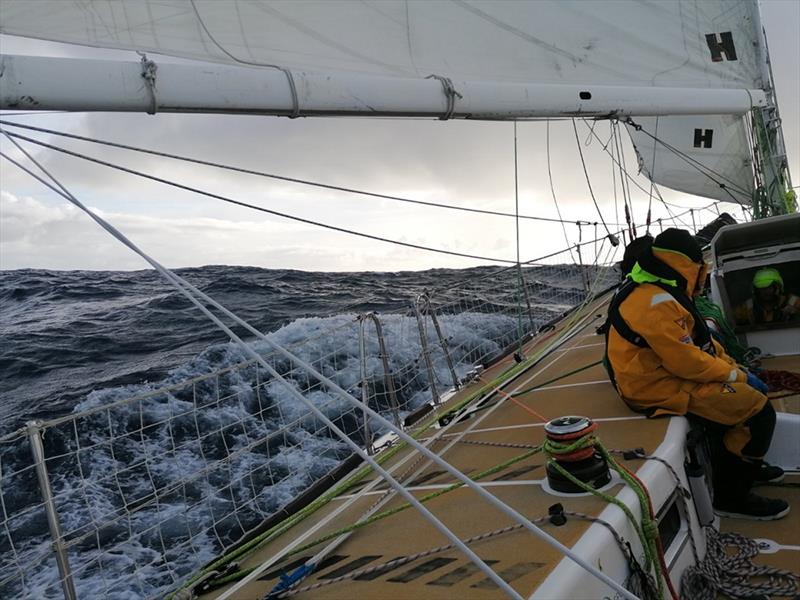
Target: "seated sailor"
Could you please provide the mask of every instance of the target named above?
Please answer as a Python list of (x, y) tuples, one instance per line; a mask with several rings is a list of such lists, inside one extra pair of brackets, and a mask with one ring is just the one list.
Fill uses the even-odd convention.
[(737, 325), (749, 325), (782, 322), (800, 319), (800, 296), (784, 292), (784, 282), (780, 272), (774, 268), (762, 268), (756, 272), (752, 281), (752, 297), (734, 308), (734, 315)]
[(650, 415), (694, 415), (709, 428), (720, 433), (721, 441), (713, 460), (714, 507), (719, 514), (752, 519), (777, 519), (787, 514), (790, 508), (785, 501), (758, 496), (750, 490), (755, 481), (776, 481), (784, 477), (781, 469), (763, 464), (763, 458), (770, 445), (776, 418), (775, 412), (766, 395), (767, 386), (728, 356), (722, 346), (712, 338), (702, 317), (694, 306), (692, 296), (700, 292), (707, 276), (700, 246), (686, 230), (668, 229), (656, 237), (651, 248), (644, 251), (611, 302), (606, 338), (608, 371), (623, 400), (632, 408)]

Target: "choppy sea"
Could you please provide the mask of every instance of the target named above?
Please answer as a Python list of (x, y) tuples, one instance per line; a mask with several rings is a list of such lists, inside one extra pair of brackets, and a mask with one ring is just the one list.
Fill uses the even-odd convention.
[[(19, 270), (0, 272), (0, 435), (10, 433), (32, 419), (51, 419), (111, 402), (237, 364), (246, 358), (217, 328), (152, 271), (122, 272)], [(204, 478), (202, 490), (184, 487), (182, 496), (160, 498), (153, 508), (138, 510), (121, 525), (104, 529), (70, 548), (80, 598), (128, 598), (161, 597), (174, 583), (215, 556), (219, 550), (348, 455), (340, 441), (307, 430), (304, 436), (267, 449), (275, 467), (257, 485), (263, 492), (248, 513), (242, 512), (226, 535), (219, 535), (216, 508), (223, 514), (237, 504), (237, 492), (225, 478)], [(328, 273), (221, 266), (178, 270), (181, 275), (259, 329), (288, 344), (353, 320), (355, 314), (373, 310), (385, 315), (386, 344), (398, 355), (419, 353), (405, 333), (416, 322), (407, 312), (419, 292), (475, 280), (470, 292), (491, 301), (498, 293), (497, 268), (390, 273)], [(79, 534), (131, 504), (130, 497), (151, 498), (154, 477), (169, 481), (216, 449), (200, 446), (175, 460), (176, 429), (171, 427), (138, 440), (128, 448), (97, 446), (98, 450), (71, 460), (53, 460), (50, 474), (63, 527)], [(28, 444), (23, 437), (0, 446), (0, 598), (42, 598), (57, 595), (57, 570), (48, 545), (47, 524), (41, 507)], [(518, 322), (505, 310), (474, 311), (466, 304), (446, 317), (450, 344), (461, 349), (456, 368), (463, 373), (469, 367), (470, 357), (499, 351), (516, 337)], [(575, 299), (581, 294), (578, 273), (564, 267), (541, 273), (537, 296), (525, 300), (538, 308), (539, 322), (563, 312), (565, 292)], [(332, 356), (330, 370), (342, 380), (358, 380), (358, 340), (328, 335), (315, 344), (319, 356)], [(97, 439), (117, 424), (87, 419), (76, 431), (45, 435), (45, 451), (53, 456), (73, 456), (76, 444)], [(249, 436), (269, 433), (271, 424), (254, 420), (243, 403), (237, 419), (251, 428), (242, 435), (219, 436), (227, 454)], [(208, 403), (201, 426), (220, 429), (232, 409)], [(430, 393), (412, 377), (406, 387), (408, 410), (427, 401)], [(123, 463), (135, 464), (144, 454), (147, 474), (130, 469), (124, 482), (108, 474), (123, 469)], [(168, 557), (170, 541), (180, 542), (190, 538), (192, 551)], [(152, 411), (154, 421), (165, 405), (154, 402), (131, 410)], [(266, 459), (255, 450), (239, 453), (251, 462)], [(170, 411), (187, 400), (176, 395), (167, 401)], [(276, 407), (289, 401), (275, 397)], [(188, 505), (203, 507), (193, 514)], [(115, 551), (103, 554), (105, 544)]]

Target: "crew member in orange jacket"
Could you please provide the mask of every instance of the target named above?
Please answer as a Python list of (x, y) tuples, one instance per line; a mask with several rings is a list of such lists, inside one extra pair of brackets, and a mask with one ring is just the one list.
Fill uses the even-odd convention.
[(753, 519), (778, 519), (789, 512), (786, 501), (758, 496), (750, 490), (755, 480), (776, 481), (784, 477), (781, 469), (763, 464), (763, 458), (769, 448), (775, 423), (775, 412), (766, 396), (767, 386), (754, 375), (738, 365), (711, 336), (704, 321), (695, 308), (691, 298), (702, 291), (706, 274), (701, 248), (688, 232), (677, 229), (667, 229), (654, 239), (652, 247), (643, 251), (610, 305), (607, 335), (607, 366), (620, 395), (629, 406), (652, 416), (693, 414), (706, 422), (709, 426), (723, 431), (722, 440), (724, 447), (713, 461), (715, 499), (713, 503), (718, 514)]

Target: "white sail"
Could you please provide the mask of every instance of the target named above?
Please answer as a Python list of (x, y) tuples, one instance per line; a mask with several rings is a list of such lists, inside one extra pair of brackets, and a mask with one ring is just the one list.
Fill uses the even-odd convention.
[(136, 50), (229, 64), (277, 65), (284, 68), (421, 78), (435, 74), (459, 80), (528, 83), (565, 83), (657, 87), (761, 89), (759, 20), (756, 0), (707, 0), (689, 3), (675, 0), (609, 1), (581, 0), (497, 1), (357, 1), (173, 0), (36, 0), (3, 0), (0, 33), (99, 47)]
[[(654, 150), (651, 138), (632, 132), (643, 171), (661, 185), (724, 201), (750, 202), (752, 195), (750, 150), (742, 120), (721, 115), (741, 115), (754, 106), (765, 106), (765, 52), (756, 0), (607, 0), (467, 1), (463, 0), (299, 1), (241, 0), (3, 0), (0, 33), (101, 47), (162, 54), (220, 64), (199, 70), (182, 65), (159, 64), (151, 86), (142, 85), (143, 69), (137, 64), (69, 63), (8, 56), (0, 67), (0, 107), (27, 109), (237, 112), (298, 116), (345, 115), (440, 116), (444, 118), (503, 119), (568, 116), (692, 115), (660, 118), (657, 135), (699, 164), (688, 162), (664, 146)], [(695, 147), (695, 132), (713, 131), (713, 145)], [(252, 68), (278, 67), (257, 75)], [(653, 133), (655, 121), (641, 121)]]
[(686, 193), (723, 201), (751, 205), (754, 193), (754, 182), (751, 146), (743, 118), (736, 116), (712, 116), (648, 117), (635, 118), (635, 122), (641, 130), (629, 125), (628, 130), (638, 156), (640, 170), (655, 183)]

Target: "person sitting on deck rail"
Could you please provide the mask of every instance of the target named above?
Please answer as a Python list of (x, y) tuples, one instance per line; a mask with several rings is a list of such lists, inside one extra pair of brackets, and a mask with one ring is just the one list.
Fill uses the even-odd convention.
[(631, 408), (649, 415), (695, 415), (709, 430), (722, 432), (722, 440), (712, 461), (715, 511), (723, 515), (764, 520), (781, 518), (790, 511), (784, 500), (761, 497), (751, 492), (754, 481), (777, 481), (783, 478), (783, 470), (764, 464), (763, 458), (769, 448), (777, 416), (766, 395), (768, 386), (728, 356), (722, 346), (712, 338), (704, 320), (695, 307), (691, 297), (701, 292), (706, 279), (706, 268), (700, 246), (687, 231), (670, 228), (656, 237), (651, 248), (641, 253), (631, 271), (611, 302), (606, 331), (606, 366), (612, 381), (623, 399)]
[(785, 293), (783, 279), (779, 271), (774, 268), (762, 268), (756, 272), (752, 281), (753, 296), (733, 309), (735, 320), (738, 325), (751, 325), (791, 321), (800, 318), (800, 295)]

